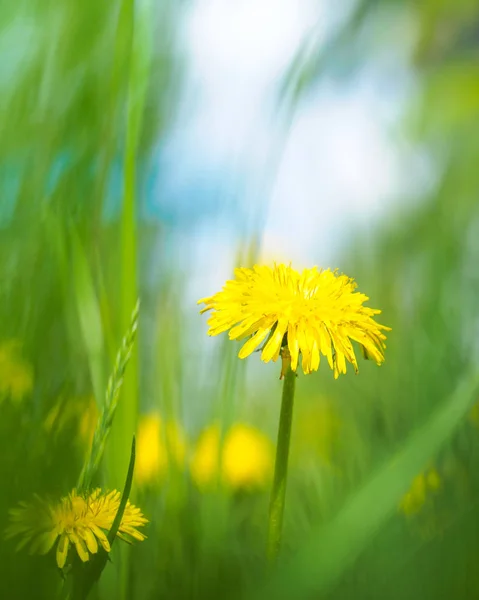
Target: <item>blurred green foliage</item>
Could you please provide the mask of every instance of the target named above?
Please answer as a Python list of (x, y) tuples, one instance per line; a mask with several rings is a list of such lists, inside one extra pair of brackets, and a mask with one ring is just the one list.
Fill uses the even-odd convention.
[[(0, 67), (0, 411), (1, 453), (0, 529), (6, 528), (9, 508), (36, 493), (59, 497), (74, 487), (84, 459), (95, 412), (92, 396), (101, 407), (106, 382), (137, 295), (142, 296), (145, 328), (155, 325), (143, 338), (140, 321), (139, 353), (132, 366), (102, 478), (105, 486), (122, 487), (137, 417), (154, 410), (183, 433), (182, 452), (160, 427), (154, 435), (168, 468), (152, 484), (134, 486), (135, 501), (150, 520), (148, 540), (120, 554), (116, 547), (96, 595), (100, 598), (192, 598), (260, 595), (268, 588), (299, 598), (475, 598), (479, 593), (479, 509), (479, 435), (476, 400), (479, 312), (479, 205), (477, 201), (479, 149), (479, 8), (470, 0), (414, 3), (396, 0), (359, 1), (326, 47), (309, 38), (288, 72), (281, 90), (295, 110), (325, 77), (340, 75), (343, 80), (396, 44), (407, 46), (408, 66), (416, 81), (404, 119), (404, 132), (429, 158), (435, 177), (428, 187), (399, 203), (372, 238), (357, 234), (339, 264), (383, 312), (383, 322), (392, 327), (384, 367), (362, 362), (358, 378), (351, 373), (336, 382), (326, 369), (298, 380), (284, 556), (279, 573), (266, 573), (264, 557), (268, 496), (265, 487), (250, 489), (225, 485), (220, 478), (208, 490), (196, 484), (189, 468), (203, 430), (219, 421), (222, 443), (235, 422), (247, 423), (274, 441), (279, 408), (280, 385), (276, 366), (261, 365), (262, 375), (237, 359), (234, 344), (216, 339), (213, 354), (188, 346), (189, 312), (184, 309), (185, 265), (174, 265), (152, 290), (138, 267), (149, 259), (153, 242), (163, 231), (137, 217), (144, 171), (173, 118), (182, 70), (176, 40), (181, 9), (174, 3), (94, 2), (27, 0), (0, 5), (0, 47), (7, 58)], [(2, 541), (0, 548), (0, 598), (54, 598), (62, 582), (51, 558), (15, 553), (13, 542)], [(415, 492), (433, 464), (441, 483), (413, 512), (404, 509), (404, 499)], [(411, 29), (389, 41), (387, 33), (392, 18)], [(199, 317), (194, 327), (206, 328)]]

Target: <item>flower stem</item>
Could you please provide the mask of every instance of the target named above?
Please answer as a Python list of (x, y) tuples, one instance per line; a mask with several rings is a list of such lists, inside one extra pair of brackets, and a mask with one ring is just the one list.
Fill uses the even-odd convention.
[(275, 463), (275, 470), (269, 509), (269, 523), (267, 549), (267, 557), (271, 563), (275, 562), (280, 550), (282, 535), (283, 516), (284, 512), (288, 465), (295, 387), (296, 373), (291, 370), (288, 357), (283, 356), (283, 368), (284, 380), (282, 396), (282, 402), (278, 432)]

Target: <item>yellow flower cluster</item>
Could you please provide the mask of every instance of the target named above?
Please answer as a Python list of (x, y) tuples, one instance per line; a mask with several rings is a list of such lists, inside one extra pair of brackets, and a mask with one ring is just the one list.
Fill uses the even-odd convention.
[(174, 422), (164, 422), (158, 414), (154, 413), (141, 417), (138, 429), (135, 471), (135, 481), (142, 486), (157, 484), (163, 480), (172, 464), (179, 469), (189, 467), (194, 481), (201, 487), (207, 486), (219, 478), (226, 485), (234, 489), (243, 488), (254, 488), (262, 485), (268, 481), (271, 475), (273, 466), (273, 447), (271, 441), (261, 432), (255, 428), (241, 423), (234, 424), (226, 433), (222, 445), (219, 425), (213, 425), (204, 430), (189, 457), (186, 436), (178, 424)]
[[(89, 494), (81, 495), (75, 490), (55, 504), (36, 496), (31, 503), (21, 502), (18, 508), (10, 510), (11, 523), (6, 533), (7, 537), (22, 536), (17, 550), (29, 544), (31, 554), (47, 554), (57, 542), (56, 551), (56, 561), (61, 570), (66, 564), (70, 547), (74, 546), (81, 561), (85, 562), (89, 560), (90, 554), (97, 554), (100, 544), (107, 553), (111, 550), (107, 535), (113, 523), (120, 504), (121, 494), (115, 490), (105, 494), (98, 488)], [(147, 520), (139, 509), (128, 501), (117, 534), (118, 538), (128, 541), (132, 538), (141, 541), (147, 537), (136, 528), (146, 524)]]
[(287, 347), (291, 357), (291, 369), (297, 371), (300, 354), (302, 357), (302, 370), (307, 374), (319, 368), (321, 355), (325, 356), (336, 378), (342, 373), (346, 373), (346, 363), (350, 362), (357, 373), (358, 367), (352, 341), (357, 342), (367, 358), (372, 358), (379, 366), (384, 360), (385, 336), (383, 332), (390, 329), (376, 322), (373, 317), (382, 311), (363, 306), (369, 297), (356, 291), (356, 285), (353, 279), (329, 270), (305, 269), (300, 273), (289, 266), (281, 264), (273, 267), (263, 266), (235, 269), (235, 280), (227, 281), (222, 291), (197, 301), (206, 305), (201, 312), (213, 311), (208, 321), (210, 327), (208, 333), (213, 336), (229, 330), (229, 338), (233, 340), (248, 339), (239, 352), (239, 358), (245, 358), (263, 344), (260, 357), (266, 362), (277, 360), (283, 347)]

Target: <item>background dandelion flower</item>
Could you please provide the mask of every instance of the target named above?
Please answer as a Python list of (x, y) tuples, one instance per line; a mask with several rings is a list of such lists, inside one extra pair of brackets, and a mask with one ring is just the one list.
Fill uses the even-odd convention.
[(230, 486), (235, 488), (254, 487), (259, 487), (269, 482), (273, 471), (273, 444), (260, 430), (244, 424), (237, 423), (230, 430), (225, 440), (223, 454), (223, 477)]
[(222, 482), (234, 489), (257, 488), (269, 482), (273, 471), (273, 446), (271, 442), (262, 432), (251, 426), (241, 423), (236, 423), (226, 433), (220, 457), (220, 430), (218, 426), (214, 425), (207, 428), (200, 437), (191, 464), (192, 477), (199, 486), (204, 486), (214, 481), (220, 472)]
[(220, 444), (220, 428), (216, 425), (212, 425), (204, 430), (199, 438), (191, 460), (191, 472), (193, 480), (200, 486), (204, 486), (212, 482), (219, 471), (220, 460), (219, 456)]
[(263, 343), (261, 357), (264, 362), (276, 361), (283, 346), (287, 346), (291, 355), (291, 369), (296, 372), (301, 353), (303, 372), (308, 373), (319, 369), (321, 353), (326, 359), (336, 378), (346, 371), (346, 361), (350, 362), (357, 373), (358, 368), (354, 349), (351, 342), (355, 341), (362, 347), (364, 355), (373, 359), (379, 366), (384, 360), (385, 336), (383, 332), (390, 329), (376, 322), (373, 317), (382, 311), (363, 306), (369, 297), (356, 291), (356, 285), (353, 279), (329, 270), (320, 270), (316, 267), (303, 270), (301, 274), (290, 266), (280, 264), (273, 267), (263, 266), (235, 269), (235, 280), (227, 281), (222, 290), (213, 296), (202, 299), (198, 302), (206, 305), (201, 312), (212, 310), (212, 314), (208, 321), (210, 335), (216, 335), (229, 330), (230, 340), (248, 339), (239, 352), (239, 358), (245, 358)]
[(153, 413), (141, 417), (138, 428), (135, 470), (135, 479), (138, 484), (143, 485), (160, 481), (165, 477), (172, 463), (180, 467), (184, 463), (186, 454), (186, 443), (184, 434), (178, 423), (171, 421), (164, 423), (159, 414)]
[[(29, 545), (30, 554), (47, 554), (58, 540), (56, 548), (56, 563), (61, 570), (66, 563), (70, 547), (74, 546), (78, 556), (82, 562), (87, 562), (91, 554), (97, 554), (100, 545), (107, 552), (111, 551), (107, 536), (119, 507), (121, 495), (117, 490), (104, 494), (99, 488), (87, 495), (79, 495), (75, 490), (55, 504), (50, 503), (36, 495), (31, 503), (21, 502), (18, 507), (10, 511), (11, 523), (6, 532), (6, 537), (22, 536), (16, 550)], [(146, 537), (135, 528), (145, 525), (147, 520), (139, 509), (128, 502), (118, 531), (117, 536), (126, 541), (133, 539), (141, 541)]]

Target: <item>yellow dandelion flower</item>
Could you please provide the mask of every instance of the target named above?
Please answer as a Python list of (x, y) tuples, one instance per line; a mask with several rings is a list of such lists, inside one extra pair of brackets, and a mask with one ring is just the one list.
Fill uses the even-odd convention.
[(159, 414), (150, 414), (142, 417), (139, 421), (136, 451), (135, 474), (136, 481), (140, 484), (146, 484), (159, 481), (165, 476), (172, 461), (178, 466), (184, 463), (186, 453), (186, 444), (183, 432), (177, 423), (170, 421), (164, 424)]
[(269, 439), (260, 431), (247, 425), (238, 423), (234, 425), (229, 431), (224, 444), (222, 469), (224, 480), (233, 488), (247, 487), (259, 487), (269, 480), (273, 469), (273, 446)]
[(226, 433), (220, 458), (220, 432), (219, 427), (215, 425), (208, 428), (201, 435), (192, 460), (191, 467), (192, 477), (197, 484), (202, 487), (214, 481), (221, 468), (221, 479), (223, 483), (234, 489), (255, 488), (260, 487), (269, 481), (273, 468), (273, 446), (271, 442), (262, 432), (246, 424), (237, 423)]
[(357, 373), (358, 368), (352, 341), (358, 342), (365, 356), (374, 360), (379, 366), (384, 360), (385, 336), (383, 331), (390, 331), (388, 327), (378, 324), (373, 317), (382, 311), (362, 306), (369, 297), (356, 291), (356, 285), (353, 279), (329, 270), (320, 270), (316, 267), (297, 272), (290, 266), (280, 264), (273, 267), (263, 266), (235, 269), (235, 280), (227, 281), (222, 290), (216, 294), (198, 301), (206, 305), (201, 312), (212, 310), (208, 334), (213, 336), (229, 330), (229, 339), (236, 340), (249, 338), (239, 351), (239, 358), (246, 358), (263, 343), (261, 357), (264, 362), (277, 361), (283, 346), (287, 346), (291, 357), (291, 370), (296, 371), (301, 353), (303, 371), (307, 374), (319, 369), (321, 353), (325, 356), (336, 378), (342, 373), (346, 373), (346, 361), (350, 362)]
[(199, 486), (203, 486), (212, 482), (215, 478), (219, 469), (219, 462), (220, 432), (219, 427), (215, 425), (207, 428), (200, 436), (191, 461), (191, 473), (194, 480)]
[(435, 468), (431, 468), (415, 477), (408, 492), (402, 498), (399, 508), (406, 516), (410, 516), (418, 514), (424, 507), (431, 498), (431, 493), (435, 493), (441, 488), (441, 479)]
[(0, 401), (7, 397), (17, 404), (22, 401), (24, 397), (32, 392), (34, 379), (32, 367), (23, 358), (21, 352), (21, 343), (15, 340), (11, 340), (0, 345)]
[[(11, 524), (6, 531), (6, 537), (22, 536), (16, 550), (29, 545), (30, 554), (47, 554), (56, 544), (56, 563), (61, 570), (66, 564), (70, 547), (74, 546), (77, 554), (82, 562), (87, 562), (91, 554), (97, 554), (100, 545), (107, 553), (111, 550), (107, 535), (112, 525), (120, 504), (121, 494), (116, 490), (104, 494), (99, 488), (86, 495), (79, 495), (75, 489), (67, 496), (62, 498), (56, 503), (50, 503), (36, 495), (31, 503), (21, 502), (18, 507), (10, 511)], [(117, 534), (119, 538), (129, 542), (131, 538), (141, 541), (147, 537), (136, 529), (148, 522), (140, 510), (128, 501)]]

